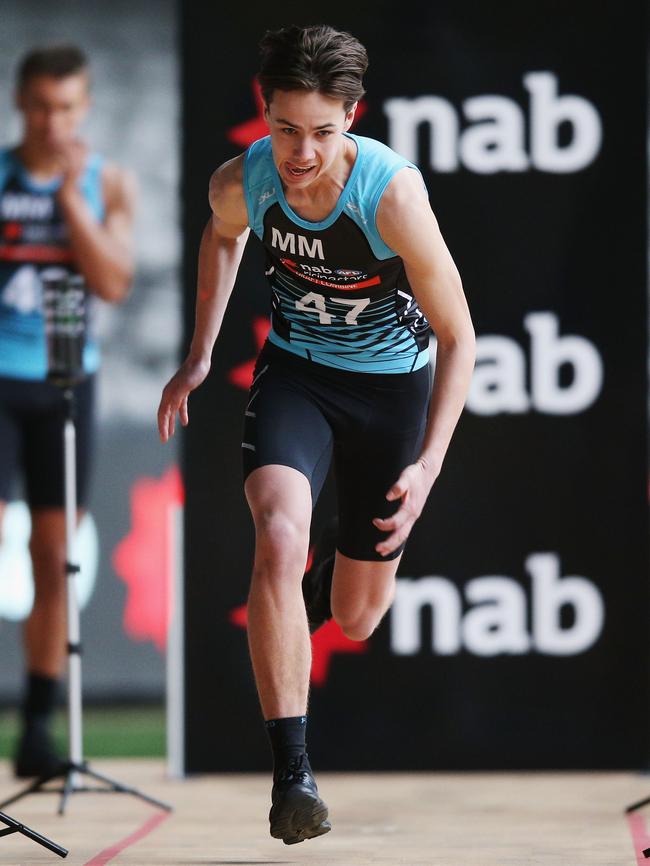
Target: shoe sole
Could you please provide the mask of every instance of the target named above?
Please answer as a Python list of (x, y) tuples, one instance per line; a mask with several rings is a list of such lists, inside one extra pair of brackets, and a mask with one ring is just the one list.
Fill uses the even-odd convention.
[(331, 824), (327, 821), (328, 813), (327, 805), (317, 796), (307, 796), (303, 793), (296, 792), (293, 797), (289, 791), (282, 801), (282, 814), (279, 818), (273, 813), (276, 807), (272, 807), (269, 818), (271, 823), (270, 832), (273, 838), (282, 839), (285, 844), (290, 845), (323, 835), (331, 830)]

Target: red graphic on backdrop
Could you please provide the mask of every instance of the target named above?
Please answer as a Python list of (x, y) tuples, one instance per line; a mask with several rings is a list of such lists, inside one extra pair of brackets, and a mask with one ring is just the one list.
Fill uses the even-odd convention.
[(331, 658), (334, 653), (358, 654), (367, 652), (369, 645), (368, 641), (353, 641), (346, 637), (339, 626), (334, 620), (330, 620), (318, 629), (312, 637), (312, 658), (311, 681), (314, 685), (323, 686), (327, 679)]
[(123, 622), (126, 634), (134, 640), (151, 640), (160, 651), (165, 650), (170, 616), (170, 599), (174, 561), (171, 531), (170, 512), (173, 507), (183, 505), (184, 497), (182, 482), (178, 468), (173, 466), (160, 479), (142, 478), (137, 480), (131, 490), (131, 529), (114, 550), (112, 561), (115, 571), (128, 587)]
[[(365, 653), (368, 649), (369, 641), (353, 641), (346, 637), (336, 622), (330, 620), (318, 629), (312, 636), (312, 654), (311, 683), (316, 686), (324, 685), (328, 677), (331, 659), (334, 653)], [(245, 604), (231, 611), (229, 619), (232, 624), (243, 629), (247, 627), (248, 620), (247, 605)], [(309, 552), (306, 571), (310, 571), (313, 561), (313, 546)]]
[(257, 79), (253, 79), (252, 86), (253, 94), (257, 111), (256, 117), (230, 129), (227, 134), (229, 140), (243, 147), (247, 147), (255, 141), (267, 135), (268, 133), (268, 127), (264, 118), (264, 105), (261, 93), (261, 89)]
[[(256, 117), (249, 120), (230, 129), (227, 134), (229, 140), (242, 147), (247, 147), (255, 141), (268, 134), (268, 127), (264, 117), (264, 104), (258, 80), (253, 78), (252, 89), (257, 112)], [(358, 104), (352, 129), (367, 110), (367, 103), (362, 99)]]
[[(338, 625), (334, 620), (330, 620), (318, 629), (312, 636), (312, 665), (310, 678), (313, 685), (318, 686), (323, 686), (327, 680), (332, 656), (336, 653), (357, 654), (367, 652), (369, 641), (353, 641), (346, 637)], [(235, 626), (246, 629), (248, 620), (247, 605), (245, 604), (231, 611), (229, 618), (231, 623)]]
[(237, 387), (248, 390), (251, 384), (253, 377), (253, 372), (257, 356), (263, 345), (270, 329), (270, 320), (265, 317), (255, 317), (252, 322), (252, 328), (255, 340), (256, 350), (254, 357), (235, 367), (228, 372), (227, 377), (229, 382)]

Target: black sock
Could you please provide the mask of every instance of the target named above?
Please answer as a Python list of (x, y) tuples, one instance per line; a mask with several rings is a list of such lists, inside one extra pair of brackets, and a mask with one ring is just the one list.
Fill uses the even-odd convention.
[(45, 722), (51, 715), (56, 705), (59, 679), (35, 673), (28, 673), (26, 683), (25, 695), (23, 705), (23, 716), (26, 723), (38, 721)]
[(265, 723), (273, 753), (274, 765), (274, 778), (280, 769), (286, 768), (292, 758), (296, 758), (306, 754), (306, 735), (307, 715), (283, 718), (270, 720)]

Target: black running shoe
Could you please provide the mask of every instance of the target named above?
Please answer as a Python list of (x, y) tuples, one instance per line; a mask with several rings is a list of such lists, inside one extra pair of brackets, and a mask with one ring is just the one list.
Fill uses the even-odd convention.
[(19, 778), (54, 776), (63, 768), (65, 762), (57, 754), (48, 731), (46, 721), (39, 718), (27, 722), (18, 744), (14, 759), (14, 768), (15, 776)]
[(288, 766), (276, 774), (272, 790), (272, 805), (269, 816), (271, 837), (282, 839), (286, 845), (295, 844), (324, 834), (330, 831), (331, 825), (328, 819), (328, 807), (319, 796), (317, 786), (306, 754), (290, 759)]
[(302, 591), (307, 613), (310, 631), (312, 633), (332, 617), (331, 604), (331, 591), (338, 533), (338, 520), (334, 517), (325, 527), (315, 548), (311, 569), (305, 573), (302, 582)]

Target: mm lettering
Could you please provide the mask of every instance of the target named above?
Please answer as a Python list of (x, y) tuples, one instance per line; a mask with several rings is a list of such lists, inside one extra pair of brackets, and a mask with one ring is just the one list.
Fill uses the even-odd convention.
[(310, 242), (307, 237), (288, 232), (283, 235), (276, 227), (272, 227), (272, 233), (271, 246), (292, 254), (314, 259), (325, 260), (322, 242), (320, 239), (314, 239)]

